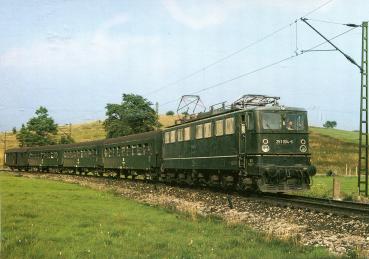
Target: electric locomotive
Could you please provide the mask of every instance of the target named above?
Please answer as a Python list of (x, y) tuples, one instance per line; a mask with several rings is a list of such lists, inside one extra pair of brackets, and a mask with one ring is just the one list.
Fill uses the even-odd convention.
[(279, 98), (260, 95), (245, 95), (231, 105), (212, 106), (209, 112), (198, 114), (195, 118), (182, 119), (177, 125), (164, 129), (162, 179), (169, 181), (180, 181), (192, 184), (200, 184), (240, 190), (256, 190), (272, 192), (283, 192), (291, 190), (301, 190), (310, 188), (310, 177), (314, 175), (316, 171), (315, 167), (310, 164), (307, 112), (299, 108), (285, 107), (278, 104)]

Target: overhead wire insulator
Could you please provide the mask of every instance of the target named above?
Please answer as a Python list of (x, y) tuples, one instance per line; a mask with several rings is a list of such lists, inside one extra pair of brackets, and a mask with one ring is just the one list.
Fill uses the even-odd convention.
[(346, 24), (342, 24), (349, 27), (361, 27), (361, 25), (354, 24), (350, 23)]

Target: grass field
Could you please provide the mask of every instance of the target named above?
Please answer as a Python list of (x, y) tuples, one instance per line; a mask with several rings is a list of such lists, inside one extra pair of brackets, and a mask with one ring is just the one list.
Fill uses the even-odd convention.
[[(332, 198), (333, 192), (333, 177), (321, 176), (314, 176), (313, 179), (313, 184), (310, 190), (302, 192), (297, 192), (298, 195), (302, 195), (314, 197)], [(339, 181), (341, 188), (341, 198), (347, 200), (357, 200), (358, 198), (357, 181), (357, 177), (353, 176), (349, 177), (341, 176), (334, 177)]]
[(45, 180), (16, 177), (7, 173), (0, 173), (0, 187), (2, 211), (1, 216), (1, 258), (135, 258), (139, 257), (158, 258), (313, 258), (329, 258), (326, 250), (314, 248), (301, 247), (287, 241), (279, 241), (257, 233), (244, 226), (238, 225), (227, 225), (222, 221), (211, 218), (195, 218), (163, 209), (141, 204), (118, 197), (111, 193), (93, 190), (76, 185)]
[(356, 171), (358, 155), (358, 148), (356, 144), (351, 143), (343, 141), (327, 135), (323, 135), (312, 129), (310, 133), (310, 148), (312, 155), (312, 162), (317, 168), (319, 174), (325, 174), (330, 170), (339, 175), (346, 175), (346, 166), (347, 168), (347, 174), (355, 175)]
[(358, 144), (359, 137), (359, 133), (354, 131), (349, 131), (337, 129), (333, 129), (314, 127), (310, 127), (310, 130), (315, 133), (317, 133), (321, 135), (328, 136), (338, 140), (340, 140), (344, 142)]

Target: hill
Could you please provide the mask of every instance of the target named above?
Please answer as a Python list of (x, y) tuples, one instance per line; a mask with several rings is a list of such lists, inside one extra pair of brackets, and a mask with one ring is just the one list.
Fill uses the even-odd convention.
[[(347, 173), (355, 174), (357, 163), (357, 153), (358, 133), (356, 132), (333, 129), (327, 129), (314, 127), (310, 127), (310, 143), (312, 155), (312, 162), (318, 167), (318, 173), (323, 174), (330, 170), (341, 175), (345, 175), (347, 166)], [(72, 125), (72, 136), (76, 142), (80, 142), (105, 138), (105, 132), (102, 121), (94, 121)], [(176, 116), (161, 115), (159, 119), (164, 128), (174, 124)], [(7, 133), (7, 148), (17, 147), (18, 145), (14, 134)], [(61, 134), (69, 132), (69, 125), (61, 125), (59, 128), (59, 134)], [(0, 165), (3, 165), (3, 145), (0, 146)], [(2, 134), (0, 139), (3, 140), (5, 134)]]

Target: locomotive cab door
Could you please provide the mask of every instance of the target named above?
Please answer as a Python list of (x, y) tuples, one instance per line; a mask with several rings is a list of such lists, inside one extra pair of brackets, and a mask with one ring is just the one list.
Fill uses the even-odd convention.
[(246, 114), (240, 114), (239, 121), (239, 154), (242, 155), (246, 153), (246, 145), (247, 137), (246, 139), (247, 127), (246, 118)]
[(239, 150), (238, 154), (239, 160), (239, 168), (245, 168), (246, 166), (246, 145), (247, 137), (246, 132), (247, 134), (247, 129), (246, 114), (244, 113), (245, 114), (240, 114), (239, 119), (239, 131), (238, 129), (239, 135)]

